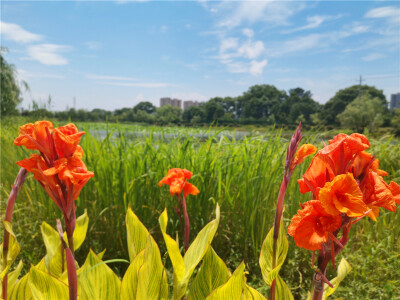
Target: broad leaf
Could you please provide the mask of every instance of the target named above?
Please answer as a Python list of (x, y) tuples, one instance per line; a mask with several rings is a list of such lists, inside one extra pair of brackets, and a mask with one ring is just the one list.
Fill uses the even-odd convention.
[[(260, 293), (256, 290), (246, 284), (245, 285), (243, 289), (243, 300), (266, 300), (266, 298)], [(280, 298), (275, 298), (278, 299)]]
[(130, 262), (134, 261), (133, 260), (146, 246), (149, 233), (147, 229), (141, 222), (138, 217), (134, 214), (132, 210), (129, 208), (126, 215), (127, 240), (128, 251), (129, 251)]
[(206, 299), (207, 296), (211, 294), (212, 291), (226, 282), (230, 278), (230, 273), (224, 262), (215, 252), (211, 246), (210, 246), (204, 258), (200, 269), (196, 276), (191, 284), (188, 299), (191, 300), (201, 300)]
[(56, 278), (47, 273), (42, 271), (38, 269), (33, 266), (32, 265), (29, 273), (28, 282), (33, 298), (37, 300), (55, 300), (53, 299), (62, 300), (68, 300), (69, 298), (68, 286)]
[(144, 254), (145, 250), (142, 250), (133, 260), (125, 273), (123, 278), (122, 280), (120, 294), (120, 299), (136, 299), (137, 291), (138, 280), (138, 276), (139, 270), (143, 264)]
[(190, 246), (183, 259), (179, 249), (178, 243), (167, 234), (166, 231), (168, 220), (167, 210), (162, 213), (159, 219), (160, 226), (174, 270), (174, 282), (173, 299), (181, 299), (185, 294), (189, 280), (194, 270), (205, 254), (217, 230), (220, 218), (220, 209), (217, 203), (216, 212), (216, 218), (205, 226), (199, 233)]
[(115, 273), (91, 250), (83, 266), (78, 271), (78, 282), (80, 286), (80, 300), (90, 300), (94, 299), (98, 300), (119, 299), (119, 294), (121, 282)]
[(167, 275), (162, 262), (159, 249), (156, 243), (152, 239), (149, 234), (147, 244), (145, 250), (143, 259), (144, 263), (139, 270), (138, 275), (137, 295), (137, 299), (168, 299), (168, 290)]
[(276, 256), (276, 264), (273, 269), (273, 228), (270, 230), (263, 243), (262, 246), (259, 259), (259, 263), (264, 281), (269, 285), (271, 285), (273, 280), (276, 278), (281, 267), (285, 260), (288, 250), (288, 241), (285, 232), (284, 226), (281, 220), (280, 226), (277, 243)]
[(276, 278), (275, 291), (275, 299), (284, 300), (293, 300), (294, 298), (290, 290), (279, 274), (278, 274)]
[(324, 286), (324, 293), (322, 299), (324, 300), (326, 299), (335, 292), (340, 283), (347, 275), (351, 270), (351, 266), (350, 265), (347, 261), (346, 259), (342, 258), (337, 270), (337, 276), (330, 281), (334, 287), (333, 288), (329, 287), (326, 283)]
[(17, 242), (14, 232), (13, 232), (11, 223), (7, 221), (3, 221), (3, 224), (5, 229), (9, 234), (9, 241), (6, 266), (3, 266), (3, 242), (0, 246), (0, 270), (2, 271), (0, 275), (0, 280), (2, 283), (2, 281), (4, 277), (9, 271), (13, 263), (18, 255), (20, 251), (20, 247), (18, 243)]
[(8, 300), (30, 300), (34, 299), (32, 295), (31, 289), (28, 283), (29, 275), (29, 273), (24, 276), (18, 280), (13, 289), (9, 292), (8, 296)]
[[(8, 294), (9, 296), (12, 289), (13, 289), (17, 281), (23, 267), (23, 263), (21, 259), (14, 271), (8, 273), (8, 277), (7, 288)], [(0, 291), (0, 299), (2, 299), (2, 288)]]
[(243, 261), (239, 266), (234, 272), (227, 282), (213, 291), (206, 299), (209, 300), (232, 299), (241, 299), (243, 291), (243, 287), (245, 279), (245, 275), (244, 271), (245, 267)]

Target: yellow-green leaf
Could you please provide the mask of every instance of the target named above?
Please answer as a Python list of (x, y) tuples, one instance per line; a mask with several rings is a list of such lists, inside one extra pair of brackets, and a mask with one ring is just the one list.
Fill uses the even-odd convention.
[(29, 273), (18, 280), (13, 289), (9, 292), (8, 296), (8, 300), (32, 300), (33, 298), (30, 287), (28, 283), (28, 281)]
[(91, 300), (95, 299), (98, 300), (119, 299), (119, 293), (121, 284), (120, 280), (117, 276), (106, 264), (102, 263), (102, 260), (91, 250), (83, 266), (78, 272), (78, 282), (80, 286), (80, 300)]
[(144, 254), (145, 250), (142, 250), (133, 260), (125, 273), (121, 284), (120, 299), (132, 299), (132, 300), (136, 299), (137, 292), (138, 276), (139, 270), (143, 264)]
[(215, 252), (211, 246), (210, 246), (204, 258), (201, 266), (199, 271), (191, 284), (188, 299), (191, 300), (201, 300), (205, 299), (214, 290), (218, 287), (225, 283), (230, 277), (230, 273), (224, 262)]
[(273, 256), (273, 228), (270, 230), (263, 243), (262, 246), (259, 259), (259, 263), (264, 281), (269, 285), (271, 285), (272, 281), (276, 278), (281, 267), (285, 260), (288, 250), (288, 241), (285, 232), (284, 226), (281, 220), (280, 226), (277, 243), (276, 256), (276, 264), (273, 269)]
[(57, 231), (51, 226), (47, 223), (43, 222), (41, 226), (41, 230), (43, 241), (45, 245), (47, 254), (46, 255), (44, 259), (45, 264), (47, 268), (47, 270), (50, 270), (50, 263), (53, 258), (55, 255), (57, 250), (60, 251), (60, 247), (61, 243), (59, 235)]
[[(85, 209), (85, 213), (76, 219), (76, 223), (73, 235), (74, 250), (77, 250), (83, 243), (86, 237), (89, 222), (89, 218)], [(67, 243), (69, 246), (68, 242), (67, 235), (64, 231), (64, 239)]]
[(168, 299), (168, 290), (167, 275), (162, 262), (159, 249), (156, 243), (152, 239), (149, 234), (147, 244), (145, 250), (143, 259), (144, 263), (139, 270), (138, 275), (137, 295), (137, 299)]
[[(263, 295), (253, 288), (246, 284), (245, 283), (243, 290), (243, 300), (266, 300), (266, 299)], [(280, 298), (275, 298), (278, 299)]]
[(161, 229), (174, 270), (174, 282), (173, 299), (181, 299), (185, 294), (189, 280), (194, 270), (205, 254), (217, 230), (220, 218), (220, 211), (219, 206), (217, 203), (216, 212), (216, 219), (208, 223), (199, 233), (190, 246), (184, 257), (182, 258), (177, 242), (169, 236), (166, 232), (168, 217), (166, 209), (160, 216), (159, 221)]
[(293, 300), (294, 298), (289, 288), (280, 276), (279, 273), (276, 277), (275, 292), (275, 299), (284, 300)]
[(209, 300), (232, 299), (241, 299), (243, 291), (243, 285), (245, 278), (244, 269), (246, 268), (243, 261), (239, 266), (234, 272), (227, 282), (213, 291), (206, 299)]
[[(8, 294), (9, 296), (12, 289), (13, 289), (15, 284), (17, 281), (23, 267), (23, 263), (21, 259), (15, 270), (9, 273), (8, 272), (8, 277), (7, 288)], [(2, 288), (0, 291), (0, 299), (2, 299)]]
[(12, 229), (11, 223), (7, 222), (8, 221), (3, 221), (4, 226), (7, 231), (9, 232), (9, 243), (7, 257), (7, 261), (6, 266), (3, 266), (3, 242), (0, 246), (0, 270), (2, 271), (0, 275), (0, 281), (2, 281), (4, 277), (9, 271), (13, 263), (18, 255), (20, 251), (20, 247), (18, 243), (17, 242), (15, 235)]
[(132, 262), (135, 257), (146, 247), (147, 241), (149, 234), (148, 230), (146, 228), (139, 219), (129, 207), (126, 216), (127, 240), (128, 251), (129, 251), (130, 262)]
[(322, 299), (324, 300), (326, 299), (335, 292), (340, 283), (347, 275), (351, 270), (351, 266), (350, 265), (345, 258), (342, 258), (337, 270), (337, 276), (331, 280), (330, 281), (334, 287), (333, 288), (329, 287), (326, 283), (324, 286), (324, 293)]
[(64, 300), (62, 299), (69, 300), (69, 295), (68, 286), (56, 278), (47, 273), (42, 271), (38, 269), (33, 266), (32, 265), (29, 273), (28, 282), (33, 298), (37, 300)]

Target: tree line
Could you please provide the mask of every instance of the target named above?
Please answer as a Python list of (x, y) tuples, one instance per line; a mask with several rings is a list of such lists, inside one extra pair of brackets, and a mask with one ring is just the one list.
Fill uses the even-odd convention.
[[(360, 132), (367, 128), (372, 131), (380, 127), (393, 127), (396, 133), (400, 133), (400, 109), (389, 112), (387, 100), (382, 91), (373, 86), (363, 85), (354, 85), (337, 91), (335, 95), (324, 104), (320, 104), (313, 99), (311, 92), (298, 87), (288, 91), (280, 90), (272, 85), (265, 84), (252, 86), (241, 95), (234, 97), (215, 97), (197, 106), (193, 106), (183, 111), (179, 108), (168, 105), (158, 108), (150, 102), (141, 102), (133, 107), (129, 107), (108, 111), (98, 108), (91, 110), (69, 108), (64, 111), (51, 111), (51, 97), (45, 105), (34, 101), (28, 110), (18, 111), (16, 106), (22, 101), (21, 92), (21, 85), (17, 82), (14, 67), (6, 62), (1, 55), (1, 111), (2, 115), (20, 114), (35, 117), (56, 118), (62, 120), (102, 122), (135, 122), (162, 125), (172, 124), (192, 126), (215, 124), (224, 126), (235, 125), (266, 125), (293, 126), (301, 122), (306, 126), (323, 126), (328, 129), (342, 127), (351, 129)], [(22, 85), (27, 89), (27, 83)]]

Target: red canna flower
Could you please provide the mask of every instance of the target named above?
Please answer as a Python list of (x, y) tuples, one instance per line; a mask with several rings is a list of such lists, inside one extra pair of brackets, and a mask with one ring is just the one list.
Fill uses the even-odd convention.
[(395, 198), (392, 191), (396, 194), (395, 188), (393, 188), (397, 183), (392, 182), (392, 190), (390, 187), (383, 179), (383, 178), (373, 171), (369, 171), (364, 177), (360, 185), (361, 189), (363, 193), (363, 198), (364, 202), (372, 211), (367, 215), (375, 221), (379, 214), (379, 206), (393, 212), (396, 211), (396, 205)]
[(56, 159), (56, 155), (52, 136), (53, 128), (53, 124), (48, 121), (38, 121), (33, 124), (29, 123), (20, 127), (19, 132), (19, 136), (14, 140), (14, 144), (18, 146), (24, 146), (28, 149), (33, 150), (37, 150), (44, 154), (50, 160)]
[(335, 177), (333, 181), (327, 182), (323, 188), (319, 192), (319, 199), (326, 212), (332, 215), (339, 215), (340, 213), (344, 213), (351, 217), (357, 217), (361, 216), (369, 210), (369, 209), (363, 201), (363, 195), (356, 181), (351, 173), (346, 173)]
[(167, 174), (158, 184), (161, 187), (163, 183), (170, 186), (170, 192), (172, 196), (179, 195), (183, 192), (186, 198), (189, 194), (194, 195), (198, 195), (199, 191), (197, 187), (186, 181), (191, 178), (192, 174), (191, 172), (185, 169), (174, 168), (169, 170)]
[(294, 240), (297, 246), (310, 250), (317, 250), (321, 249), (321, 245), (329, 240), (333, 232), (340, 228), (342, 221), (341, 216), (328, 214), (324, 209), (319, 200), (312, 200), (305, 203), (303, 209), (299, 210), (296, 215), (294, 215), (288, 228), (288, 234), (294, 237)]
[(80, 141), (81, 136), (86, 132), (78, 132), (77, 128), (74, 124), (70, 123), (64, 126), (59, 127), (54, 130), (54, 139), (58, 155), (60, 158), (64, 157), (68, 157), (73, 155)]
[(344, 174), (348, 165), (355, 157), (358, 153), (370, 147), (370, 144), (368, 140), (365, 136), (361, 134), (354, 133), (349, 136), (345, 134), (339, 134), (329, 141), (329, 144), (319, 151), (321, 157), (327, 161), (331, 165), (333, 172), (334, 170), (335, 175)]
[(349, 169), (353, 174), (355, 178), (361, 178), (363, 174), (364, 174), (370, 169), (377, 173), (377, 174), (382, 176), (386, 176), (389, 174), (388, 173), (384, 171), (379, 169), (379, 159), (374, 158), (374, 156), (364, 151), (362, 151), (358, 153)]
[(314, 145), (310, 144), (303, 144), (297, 151), (294, 158), (291, 163), (290, 169), (293, 170), (296, 166), (301, 164), (308, 156), (314, 154), (317, 150), (317, 149)]
[(395, 182), (391, 181), (389, 185), (389, 188), (393, 196), (396, 203), (400, 205), (400, 186)]

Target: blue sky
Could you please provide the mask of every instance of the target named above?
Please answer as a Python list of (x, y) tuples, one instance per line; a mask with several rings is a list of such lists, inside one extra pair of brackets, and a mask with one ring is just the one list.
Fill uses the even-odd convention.
[(102, 108), (110, 110), (123, 107), (131, 107), (141, 101), (150, 101), (158, 106), (160, 97), (167, 96), (190, 100), (205, 101), (214, 96), (238, 96), (255, 84), (271, 84), (285, 90), (299, 86), (312, 92), (315, 100), (324, 104), (337, 90), (355, 84), (360, 74), (366, 79), (365, 83), (384, 90), (386, 96), (400, 91), (400, 1), (394, 1), (254, 1), (250, 2), (182, 1), (83, 1), (43, 2), (1, 1), (1, 45), (10, 49), (5, 58), (16, 66), (20, 78), (28, 82), (31, 91), (24, 95), (23, 107), (28, 107), (32, 99), (45, 102), (50, 94), (53, 100), (52, 109), (61, 110), (73, 106), (73, 98), (76, 97), (76, 108)]

